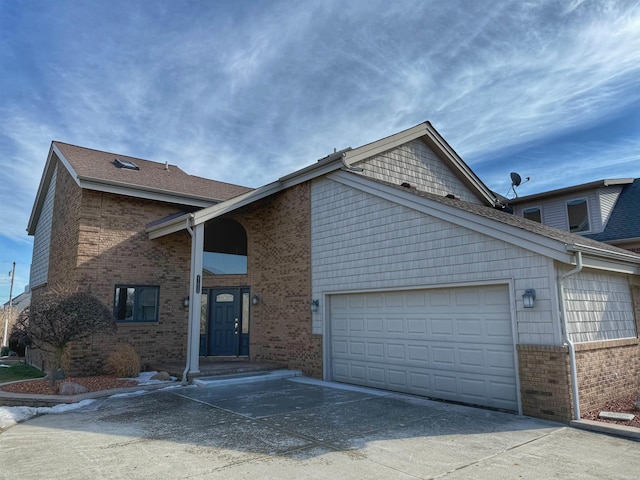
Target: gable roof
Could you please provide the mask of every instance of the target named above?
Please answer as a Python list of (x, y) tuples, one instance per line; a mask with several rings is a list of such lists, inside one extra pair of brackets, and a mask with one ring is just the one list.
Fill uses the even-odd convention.
[(187, 226), (193, 226), (227, 213), (298, 184), (341, 169), (355, 172), (360, 170), (356, 165), (366, 159), (390, 150), (421, 137), (436, 154), (473, 193), (487, 205), (493, 206), (498, 203), (495, 195), (463, 161), (428, 121), (411, 128), (354, 149), (348, 148), (329, 155), (308, 166), (280, 178), (276, 181), (222, 203), (208, 207), (202, 210), (148, 226), (147, 231), (151, 240), (183, 229)]
[[(49, 153), (32, 211), (27, 230), (30, 235), (34, 234), (37, 223), (52, 176), (58, 161), (66, 168), (78, 186), (84, 189), (101, 191), (140, 198), (144, 198), (200, 208), (224, 201), (252, 190), (249, 188), (190, 175), (175, 165), (170, 165), (108, 152), (53, 141)], [(133, 163), (138, 169), (122, 168), (118, 165), (127, 162)]]
[(624, 240), (640, 238), (640, 178), (636, 178), (632, 184), (625, 186), (619, 196), (604, 230), (604, 231), (597, 234), (585, 235), (586, 237), (603, 242), (604, 241)]

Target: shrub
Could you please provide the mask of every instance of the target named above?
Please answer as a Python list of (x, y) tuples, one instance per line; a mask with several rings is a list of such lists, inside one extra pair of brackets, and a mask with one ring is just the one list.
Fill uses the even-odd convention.
[(140, 368), (140, 359), (134, 348), (128, 343), (117, 344), (114, 350), (108, 357), (105, 365), (105, 369), (107, 373), (113, 374), (120, 378), (127, 378), (139, 376)]

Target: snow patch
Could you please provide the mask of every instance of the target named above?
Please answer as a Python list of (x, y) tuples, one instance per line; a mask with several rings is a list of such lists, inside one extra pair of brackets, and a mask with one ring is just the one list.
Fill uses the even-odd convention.
[(50, 407), (29, 407), (25, 406), (9, 407), (0, 407), (0, 431), (5, 430), (18, 423), (29, 419), (37, 415), (48, 414), (58, 414), (82, 408), (96, 401), (92, 399), (87, 399), (76, 403), (68, 404), (61, 404)]

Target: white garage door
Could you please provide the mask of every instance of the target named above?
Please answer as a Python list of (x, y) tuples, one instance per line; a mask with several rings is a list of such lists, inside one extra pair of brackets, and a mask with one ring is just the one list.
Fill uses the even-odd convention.
[(331, 297), (330, 352), (332, 375), (334, 381), (373, 387), (455, 401), (517, 411), (516, 378), (509, 295), (507, 285), (336, 295)]

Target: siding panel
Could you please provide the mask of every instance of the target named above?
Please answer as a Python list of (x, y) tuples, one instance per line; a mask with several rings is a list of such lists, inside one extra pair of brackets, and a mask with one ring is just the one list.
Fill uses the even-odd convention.
[(45, 198), (44, 204), (35, 230), (33, 248), (32, 261), (30, 273), (30, 288), (34, 288), (46, 283), (48, 279), (49, 263), (49, 255), (55, 192), (58, 168), (56, 167), (52, 176)]
[[(324, 292), (349, 291), (414, 287), (496, 280), (512, 281), (515, 288), (518, 326), (518, 343), (534, 343), (552, 345), (559, 342), (559, 332), (553, 321), (552, 299), (555, 298), (554, 265), (549, 259), (498, 240), (346, 186), (325, 178), (312, 183), (312, 270), (313, 298), (322, 298)], [(532, 311), (522, 309), (521, 293), (528, 288), (536, 288), (536, 308)], [(313, 315), (313, 332), (319, 334), (323, 332), (322, 311)]]

